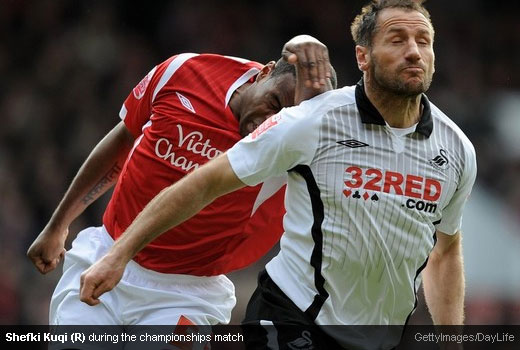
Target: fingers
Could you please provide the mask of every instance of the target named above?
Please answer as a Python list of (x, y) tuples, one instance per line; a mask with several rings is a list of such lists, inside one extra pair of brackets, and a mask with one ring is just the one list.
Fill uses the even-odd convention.
[(36, 260), (38, 261), (33, 261), (33, 262), (37, 269), (41, 274), (45, 274), (49, 271), (47, 269), (47, 264), (46, 264), (41, 260)]
[(100, 288), (102, 284), (95, 280), (92, 275), (89, 275), (89, 270), (87, 270), (81, 274), (80, 281), (80, 300), (91, 306), (96, 305), (100, 303), (99, 297), (103, 294), (102, 289)]
[(34, 264), (39, 272), (42, 274), (46, 274), (51, 271), (54, 270), (59, 262), (59, 261), (56, 260), (51, 262), (52, 263), (46, 263), (41, 260), (34, 263)]
[(329, 57), (327, 47), (319, 42), (303, 42), (305, 43), (291, 44), (286, 44), (282, 52), (282, 56), (288, 63), (295, 64), (297, 69), (297, 78), (302, 80), (306, 87), (311, 87), (315, 89), (320, 89), (326, 85), (327, 79), (331, 77)]
[(47, 257), (37, 255), (37, 256), (28, 255), (30, 259), (41, 274), (46, 274), (51, 271), (55, 269), (63, 257), (65, 252), (65, 250), (56, 258), (52, 259), (46, 258)]
[(311, 47), (311, 49), (303, 49), (304, 54), (303, 59), (299, 63), (299, 68), (297, 65), (297, 72), (299, 69), (306, 86), (309, 87), (316, 87), (315, 83), (318, 83), (317, 70), (316, 66), (317, 66), (315, 54)]
[(309, 87), (312, 86), (312, 81), (311, 76), (309, 71), (315, 66), (315, 62), (310, 60), (308, 57), (308, 53), (304, 45), (300, 44), (294, 45), (286, 45), (282, 52), (282, 56), (287, 62), (296, 66), (297, 78), (304, 82), (305, 86)]
[(113, 269), (109, 263), (106, 260), (102, 259), (83, 272), (80, 278), (80, 300), (91, 306), (96, 305), (100, 303), (100, 296), (114, 288), (121, 278), (125, 267)]
[(327, 48), (326, 47), (321, 52), (321, 56), (320, 54), (317, 58), (318, 66), (317, 64), (318, 70), (319, 82), (322, 86), (327, 84), (327, 80), (332, 77), (330, 61)]
[(297, 55), (286, 50), (285, 49), (282, 53), (282, 57), (289, 63), (292, 64), (296, 64), (298, 61), (298, 57)]
[(48, 263), (46, 263), (43, 269), (44, 270), (40, 272), (43, 274), (47, 274), (49, 272), (53, 271), (59, 263), (60, 262), (60, 258), (55, 258), (57, 259), (54, 259)]
[(40, 273), (45, 274), (55, 269), (62, 259), (63, 259), (66, 252), (64, 245), (68, 229), (66, 229), (64, 234), (59, 233), (62, 231), (49, 231), (47, 226), (34, 241), (28, 249), (26, 255), (32, 262)]
[(331, 77), (329, 57), (327, 47), (312, 47), (306, 49), (306, 54), (308, 61), (309, 80), (313, 81), (312, 82), (312, 87), (316, 89), (321, 89), (325, 84), (326, 86), (327, 79)]

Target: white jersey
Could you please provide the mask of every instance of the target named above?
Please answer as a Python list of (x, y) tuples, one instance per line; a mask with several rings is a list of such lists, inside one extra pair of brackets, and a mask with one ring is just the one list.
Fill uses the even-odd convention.
[(322, 94), (295, 107), (284, 109), (269, 119), (255, 131), (228, 151), (229, 162), (237, 175), (247, 185), (255, 185), (274, 175), (289, 174), (286, 196), (286, 213), (280, 252), (266, 267), (271, 278), (296, 305), (320, 325), (404, 325), (416, 306), (416, 294), (421, 281), (420, 274), (435, 243), (435, 230), (451, 235), (460, 230), (463, 207), (476, 177), (476, 164), (473, 146), (460, 129), (423, 95), (423, 114), (415, 130), (400, 136), (394, 133), (368, 99), (361, 82), (356, 86), (347, 87)]

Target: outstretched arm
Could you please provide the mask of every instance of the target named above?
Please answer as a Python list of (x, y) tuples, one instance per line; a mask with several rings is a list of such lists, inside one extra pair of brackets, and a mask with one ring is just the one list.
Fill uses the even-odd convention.
[(425, 299), (435, 325), (462, 325), (464, 321), (464, 302), (465, 286), (462, 251), (462, 240), (460, 232), (450, 236), (437, 231), (437, 243), (430, 255), (427, 266), (423, 272), (423, 280)]
[(64, 246), (68, 233), (69, 225), (92, 203), (114, 185), (122, 168), (133, 142), (133, 137), (121, 121), (98, 143), (79, 170), (67, 191), (45, 227), (28, 249), (27, 255), (42, 274), (50, 272), (57, 266), (65, 251)]
[(183, 178), (179, 181), (163, 190), (153, 199), (147, 205), (123, 234), (115, 243), (107, 254), (83, 273), (81, 279), (80, 300), (90, 305), (95, 305), (99, 303), (99, 297), (104, 293), (112, 289), (119, 281), (129, 260), (150, 242), (162, 233), (192, 217), (216, 198), (245, 186), (237, 177), (231, 167), (226, 154), (223, 154)]

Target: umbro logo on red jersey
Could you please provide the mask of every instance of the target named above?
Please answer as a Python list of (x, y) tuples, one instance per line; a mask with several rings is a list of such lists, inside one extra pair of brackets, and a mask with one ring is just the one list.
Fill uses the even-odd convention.
[(184, 107), (192, 112), (192, 113), (196, 113), (194, 108), (191, 103), (190, 100), (181, 94), (177, 92), (176, 93), (181, 103)]
[(351, 148), (357, 148), (369, 146), (369, 144), (353, 139), (348, 139), (350, 140), (338, 141), (337, 143), (345, 146)]

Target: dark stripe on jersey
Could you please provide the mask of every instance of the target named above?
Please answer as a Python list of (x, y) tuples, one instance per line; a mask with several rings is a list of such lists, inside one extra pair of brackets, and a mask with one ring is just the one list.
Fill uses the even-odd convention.
[(426, 266), (429, 259), (428, 257), (425, 262), (420, 266), (416, 273), (414, 280), (414, 295), (415, 299), (413, 308), (407, 317), (405, 322), (403, 328), (401, 336), (399, 343), (401, 343), (407, 326), (410, 318), (413, 313), (416, 309), (418, 304), (417, 291), (415, 288), (416, 280), (419, 275)]
[(294, 171), (302, 176), (305, 180), (310, 197), (314, 221), (311, 230), (312, 237), (314, 242), (314, 247), (311, 256), (310, 264), (314, 269), (315, 286), (319, 294), (315, 295), (314, 299), (312, 303), (304, 313), (313, 320), (315, 320), (325, 301), (329, 296), (328, 292), (324, 289), (325, 280), (321, 273), (322, 263), (323, 233), (321, 228), (324, 218), (324, 207), (321, 199), (320, 192), (311, 170), (308, 166), (303, 165), (299, 165), (288, 171)]
[[(404, 334), (404, 332), (411, 316), (416, 309), (418, 304), (417, 291), (415, 288), (416, 280), (417, 278), (427, 265), (429, 258), (429, 254), (425, 262), (420, 266), (416, 273), (414, 280), (414, 293), (415, 299), (413, 308), (407, 317), (403, 328), (403, 332), (401, 336), (401, 341)], [(431, 252), (435, 246), (437, 242), (437, 236), (435, 231), (433, 235), (434, 242)]]
[(417, 294), (417, 290), (415, 290), (415, 288), (416, 280), (419, 275), (424, 269), (426, 266), (429, 259), (428, 257), (425, 261), (419, 268), (416, 272), (416, 274), (414, 280), (414, 295), (415, 297), (414, 306), (412, 310), (409, 315), (408, 315), (406, 320), (405, 325), (406, 326), (409, 320), (409, 319), (417, 307), (418, 301)]

